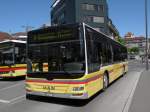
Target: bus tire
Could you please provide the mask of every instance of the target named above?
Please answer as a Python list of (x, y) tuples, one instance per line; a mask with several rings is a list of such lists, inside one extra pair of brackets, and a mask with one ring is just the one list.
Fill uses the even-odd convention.
[(103, 78), (103, 90), (104, 92), (107, 88), (109, 84), (108, 74), (105, 72)]
[(126, 74), (125, 69), (125, 65), (123, 65), (123, 71), (122, 76), (124, 76)]
[(26, 99), (30, 100), (31, 99), (31, 95), (30, 94), (26, 94)]

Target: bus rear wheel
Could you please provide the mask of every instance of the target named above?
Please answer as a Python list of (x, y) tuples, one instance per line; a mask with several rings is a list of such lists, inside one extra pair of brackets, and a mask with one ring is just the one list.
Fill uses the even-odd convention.
[(104, 73), (103, 80), (103, 90), (104, 92), (107, 88), (109, 84), (108, 76), (107, 73)]
[(26, 94), (26, 99), (30, 100), (31, 99), (31, 95), (30, 94)]
[(123, 65), (123, 70), (122, 75), (123, 77), (126, 73), (125, 69), (125, 65)]

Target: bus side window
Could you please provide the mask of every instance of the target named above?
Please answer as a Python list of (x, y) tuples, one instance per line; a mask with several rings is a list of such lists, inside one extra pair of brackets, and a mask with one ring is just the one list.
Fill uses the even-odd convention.
[(102, 52), (102, 48), (101, 43), (97, 43), (97, 50), (98, 52), (99, 64), (101, 68), (103, 65), (102, 59), (103, 61)]

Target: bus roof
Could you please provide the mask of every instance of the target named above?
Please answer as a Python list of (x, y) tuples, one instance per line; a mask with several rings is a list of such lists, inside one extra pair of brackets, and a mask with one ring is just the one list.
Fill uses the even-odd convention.
[(40, 32), (43, 31), (55, 28), (60, 28), (66, 26), (64, 27), (70, 26), (71, 27), (75, 26), (84, 25), (92, 29), (96, 32), (100, 33), (106, 37), (107, 38), (119, 45), (122, 46), (127, 47), (125, 46), (113, 39), (109, 36), (100, 31), (98, 31), (92, 27), (85, 23), (76, 23), (72, 24), (64, 24), (56, 26), (52, 26), (44, 28), (38, 29), (33, 30), (28, 32), (29, 35), (30, 33), (33, 34), (31, 33), (35, 34)]
[(5, 41), (1, 41), (0, 44), (3, 43), (11, 42), (14, 43), (21, 43), (26, 44), (26, 41), (18, 40), (3, 40)]
[(98, 31), (92, 27), (87, 24), (83, 23), (84, 25), (90, 28), (99, 33), (100, 33), (105, 36), (109, 39), (117, 44), (122, 46), (125, 47), (127, 47), (123, 45), (117, 41), (113, 39), (109, 36), (100, 31)]

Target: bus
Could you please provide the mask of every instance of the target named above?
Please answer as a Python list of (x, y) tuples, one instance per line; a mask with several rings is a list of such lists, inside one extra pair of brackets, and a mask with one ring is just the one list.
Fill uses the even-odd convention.
[(79, 23), (77, 24), (69, 24), (57, 26), (52, 26), (47, 28), (34, 30), (28, 33), (27, 46), (27, 65), (28, 71), (27, 69), (26, 86), (26, 97), (30, 99), (32, 95), (41, 96), (45, 96), (61, 98), (76, 99), (88, 99), (95, 94), (101, 90), (105, 90), (108, 86), (110, 84), (115, 80), (126, 73), (128, 70), (127, 52), (127, 48), (119, 43), (115, 41), (108, 36), (103, 33), (96, 30), (88, 25), (84, 23)]
[(10, 78), (25, 77), (27, 69), (26, 64), (26, 41), (16, 40), (6, 40), (1, 42), (0, 43), (0, 78)]

